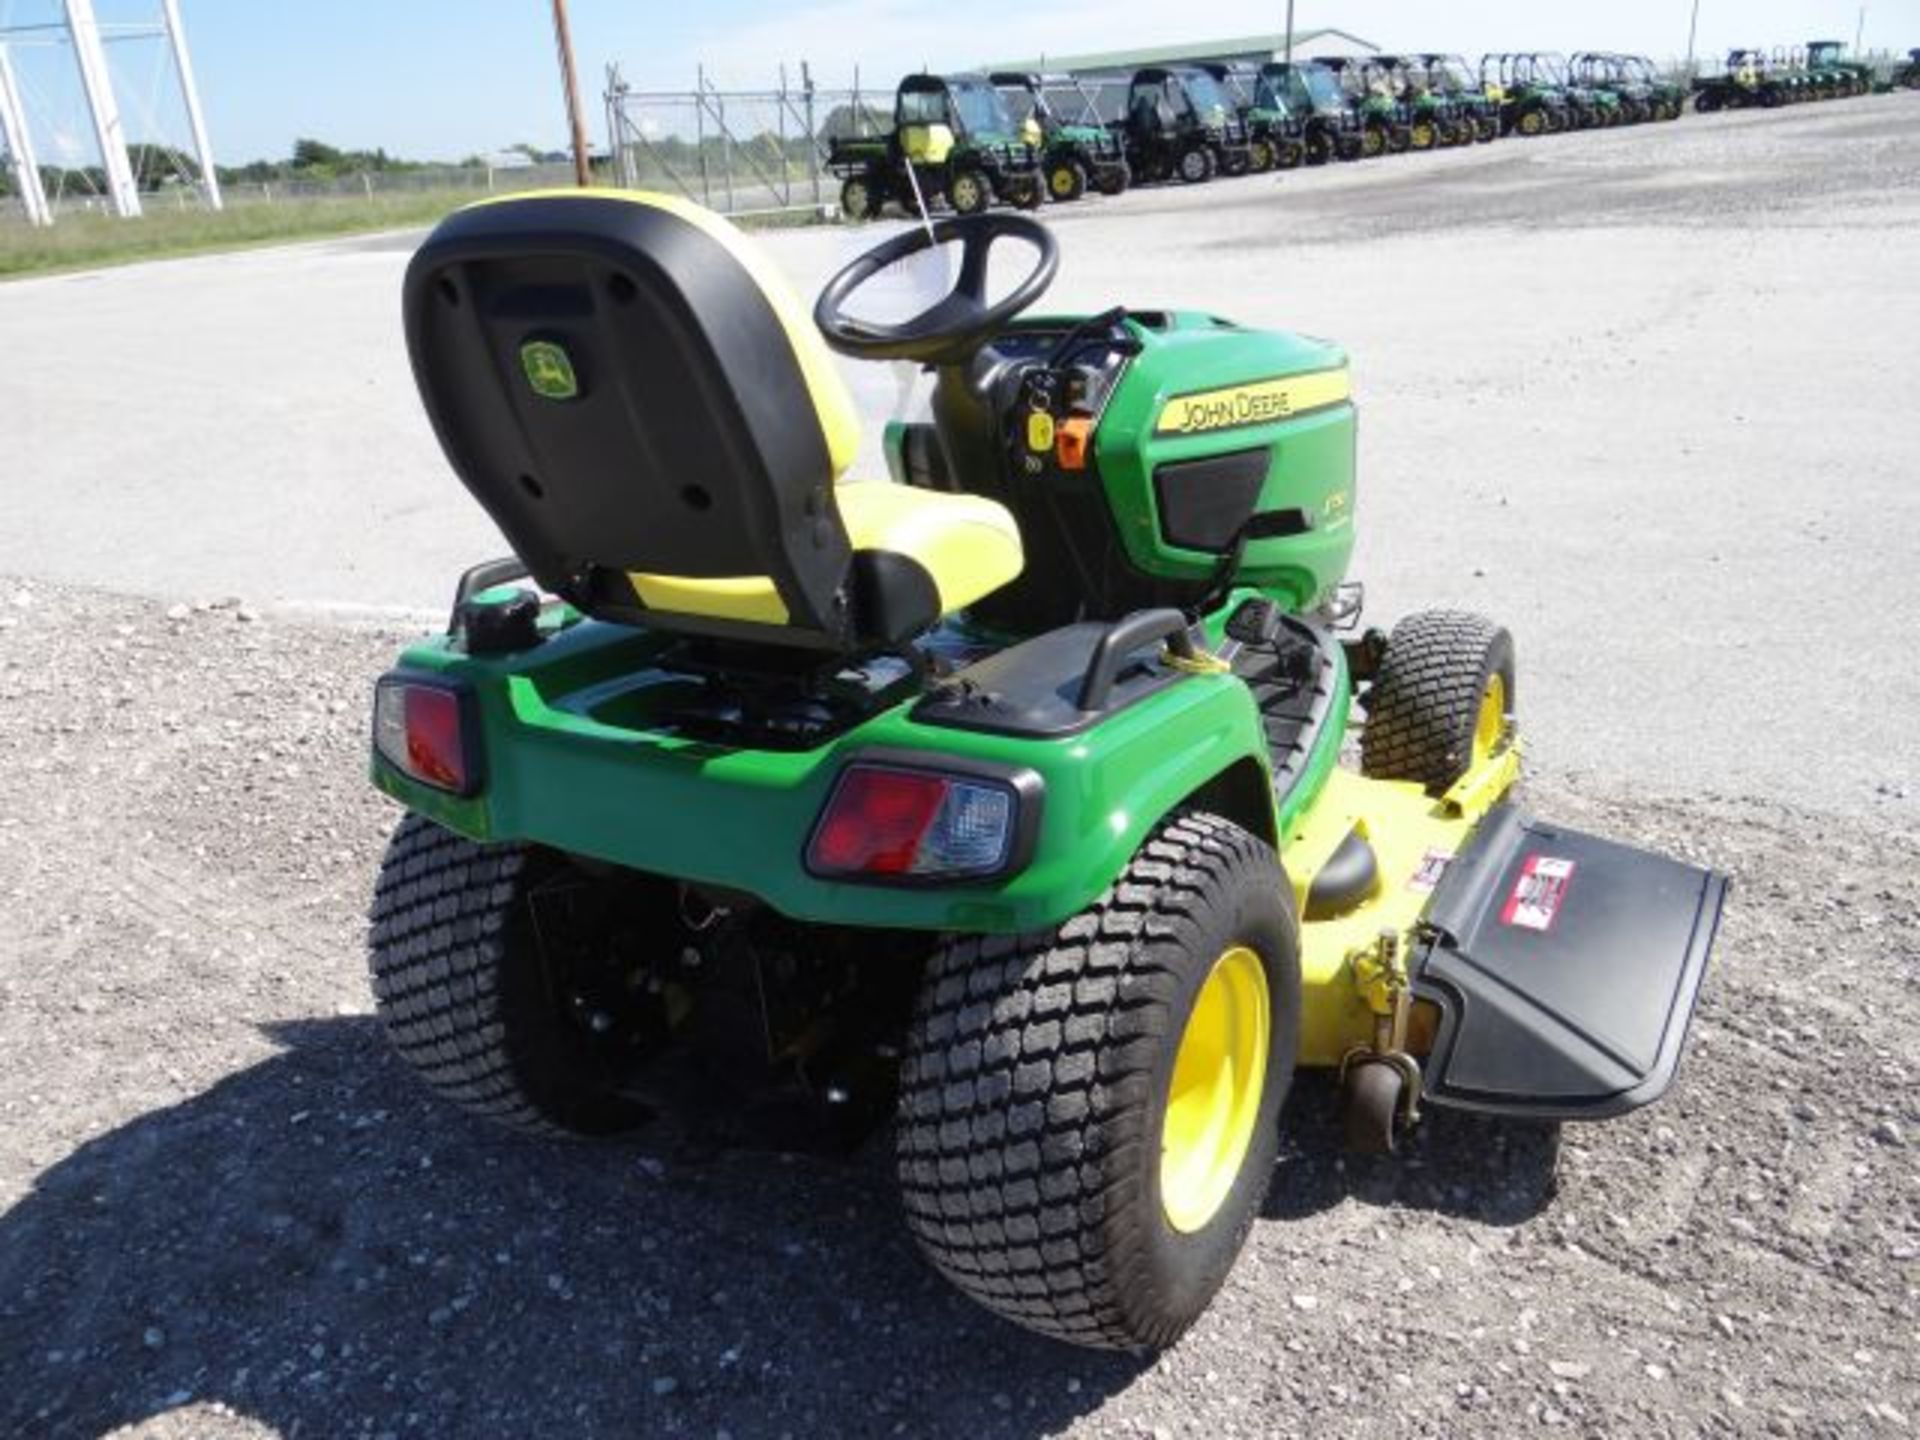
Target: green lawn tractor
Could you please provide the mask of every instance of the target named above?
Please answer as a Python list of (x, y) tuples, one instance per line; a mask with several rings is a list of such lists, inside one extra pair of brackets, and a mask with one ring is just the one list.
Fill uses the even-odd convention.
[(1038, 150), (1048, 198), (1060, 202), (1078, 200), (1090, 188), (1109, 196), (1124, 192), (1132, 180), (1122, 141), (1102, 122), (1092, 99), (1074, 77), (998, 71), (989, 77), (1023, 128), (1025, 140)]
[[(739, 231), (677, 196), (567, 191), (481, 202), (444, 220), (410, 262), (403, 307), (412, 370), (446, 458), (515, 551), (461, 578), (448, 631), (409, 647), (374, 690), (371, 779), (405, 806), (372, 901), (372, 983), (390, 1040), (433, 1090), (475, 1112), (540, 1135), (615, 1135), (669, 1116), (706, 1136), (859, 1137), (890, 1124), (906, 1224), (931, 1262), (972, 1298), (1034, 1331), (1085, 1345), (1142, 1349), (1171, 1343), (1216, 1294), (1263, 1205), (1297, 1068), (1338, 1075), (1351, 1143), (1380, 1151), (1429, 1107), (1555, 1120), (1612, 1116), (1657, 1098), (1673, 1079), (1726, 889), (1721, 877), (1527, 815), (1511, 794), (1520, 768), (1513, 641), (1494, 621), (1443, 610), (1362, 632), (1345, 570), (1355, 541), (1355, 417), (1345, 353), (1329, 342), (1164, 308), (1022, 318), (1056, 273), (1056, 240), (1032, 217), (1003, 213), (906, 227), (835, 275), (808, 316)], [(904, 483), (848, 480), (858, 425), (827, 349), (934, 371), (931, 426), (901, 426), (888, 445)], [(861, 318), (866, 282), (936, 246), (958, 247), (953, 291), (906, 321)], [(986, 285), (992, 246), (1028, 253), (1032, 267), (995, 301)]]
[(1362, 158), (1402, 153), (1411, 148), (1411, 116), (1394, 89), (1391, 71), (1372, 56), (1328, 56), (1319, 60), (1338, 80), (1345, 102), (1359, 128)]
[(1037, 207), (1043, 198), (1039, 153), (1024, 142), (1019, 126), (999, 92), (982, 76), (913, 74), (904, 78), (897, 89), (894, 130), (886, 136), (831, 139), (827, 168), (842, 181), (840, 200), (843, 215), (852, 220), (874, 219), (889, 200), (913, 215), (943, 199), (959, 215), (980, 214), (997, 200), (1022, 210)]
[(1189, 184), (1204, 182), (1217, 174), (1230, 176), (1248, 173), (1252, 164), (1247, 131), (1230, 97), (1212, 71), (1195, 64), (1144, 68), (1134, 73), (1128, 88), (1125, 117), (1118, 125), (1135, 179), (1159, 182), (1174, 178)]
[(1909, 49), (1907, 61), (1891, 73), (1889, 88), (1904, 88), (1920, 90), (1920, 48)]
[(1568, 94), (1527, 55), (1511, 53), (1490, 53), (1481, 58), (1482, 87), (1488, 98), (1500, 108), (1502, 134), (1516, 134), (1530, 138), (1575, 128), (1575, 117)]
[(1499, 138), (1502, 132), (1499, 104), (1488, 96), (1485, 88), (1461, 56), (1436, 52), (1420, 52), (1409, 57), (1410, 63), (1424, 70), (1426, 86), (1452, 102), (1472, 127), (1472, 138), (1479, 143), (1489, 143)]
[(1696, 112), (1709, 113), (1720, 110), (1755, 107), (1774, 108), (1787, 104), (1791, 98), (1790, 88), (1760, 50), (1740, 48), (1729, 51), (1722, 74), (1694, 78), (1694, 104)]
[(1305, 125), (1270, 88), (1261, 83), (1259, 70), (1247, 62), (1205, 65), (1232, 102), (1247, 135), (1250, 173), (1260, 174), (1279, 169), (1294, 169), (1306, 163)]
[(1847, 59), (1845, 44), (1838, 40), (1813, 40), (1806, 45), (1806, 66), (1833, 97), (1850, 97), (1868, 94), (1874, 89), (1875, 71), (1871, 65), (1863, 61)]
[(1348, 105), (1337, 74), (1318, 62), (1292, 63), (1270, 62), (1260, 66), (1255, 85), (1255, 107), (1286, 112), (1300, 123), (1305, 164), (1322, 165), (1334, 160), (1361, 159), (1365, 143), (1358, 118)]

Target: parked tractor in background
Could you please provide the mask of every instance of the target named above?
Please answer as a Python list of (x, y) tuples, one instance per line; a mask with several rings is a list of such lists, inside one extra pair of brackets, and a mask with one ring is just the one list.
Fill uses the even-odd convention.
[(1259, 69), (1255, 93), (1257, 106), (1286, 111), (1301, 123), (1305, 163), (1319, 166), (1334, 160), (1357, 160), (1363, 152), (1363, 137), (1359, 119), (1348, 105), (1337, 74), (1319, 62), (1290, 63), (1270, 62)]
[(1909, 49), (1907, 62), (1892, 72), (1890, 79), (1890, 87), (1896, 87), (1920, 90), (1920, 48)]
[(1462, 56), (1432, 52), (1419, 52), (1408, 57), (1410, 64), (1418, 66), (1424, 73), (1425, 83), (1431, 90), (1452, 102), (1472, 129), (1472, 138), (1483, 144), (1499, 138), (1501, 131), (1499, 105), (1489, 97)]
[(1688, 90), (1685, 85), (1663, 74), (1648, 56), (1622, 54), (1615, 56), (1631, 84), (1645, 88), (1651, 100), (1654, 120), (1675, 121), (1684, 113)]
[(1644, 123), (1656, 118), (1656, 100), (1653, 86), (1630, 70), (1625, 57), (1614, 53), (1589, 51), (1575, 54), (1568, 66), (1575, 86), (1614, 95), (1618, 109), (1618, 123), (1635, 124)]
[(1337, 77), (1348, 108), (1360, 127), (1362, 157), (1371, 159), (1387, 153), (1403, 153), (1411, 147), (1411, 126), (1408, 111), (1394, 92), (1391, 71), (1374, 57), (1354, 57), (1332, 56), (1320, 61)]
[(1498, 106), (1502, 133), (1534, 137), (1573, 128), (1575, 121), (1571, 101), (1563, 85), (1558, 83), (1529, 55), (1510, 53), (1489, 53), (1481, 58), (1481, 81), (1487, 97)]
[(1423, 60), (1416, 56), (1378, 55), (1374, 61), (1386, 75), (1389, 89), (1401, 105), (1409, 126), (1409, 148), (1417, 151), (1472, 143), (1476, 137), (1473, 118), (1455, 98), (1435, 82)]
[(1829, 77), (1834, 94), (1838, 96), (1856, 96), (1871, 93), (1875, 77), (1873, 67), (1864, 61), (1845, 59), (1845, 46), (1840, 40), (1814, 40), (1807, 43), (1806, 60), (1809, 71), (1817, 77)]
[(994, 72), (989, 79), (1021, 126), (1023, 141), (1038, 151), (1047, 197), (1058, 202), (1077, 200), (1090, 187), (1104, 195), (1118, 195), (1127, 189), (1132, 177), (1121, 139), (1105, 126), (1088, 91), (1072, 76)]
[(1187, 184), (1201, 183), (1218, 175), (1246, 174), (1251, 165), (1247, 130), (1236, 108), (1213, 73), (1197, 65), (1151, 66), (1137, 71), (1130, 81), (1125, 118), (1119, 123), (1132, 173), (1137, 181), (1160, 181), (1176, 178)]
[(828, 170), (841, 180), (841, 211), (851, 220), (874, 219), (889, 200), (914, 214), (942, 199), (959, 215), (980, 214), (997, 200), (1023, 210), (1039, 206), (1042, 194), (1038, 152), (1021, 140), (1020, 127), (999, 92), (982, 75), (911, 75), (902, 79), (896, 92), (894, 129), (886, 136), (835, 138), (829, 142)]
[(1292, 113), (1278, 96), (1261, 84), (1259, 71), (1249, 63), (1207, 65), (1235, 105), (1247, 133), (1251, 174), (1298, 167), (1305, 162), (1304, 119)]
[(1773, 71), (1765, 54), (1758, 49), (1738, 48), (1729, 51), (1723, 72), (1719, 75), (1696, 77), (1694, 84), (1694, 105), (1697, 112), (1708, 113), (1720, 110), (1756, 107), (1773, 108), (1789, 103), (1789, 88), (1781, 76)]

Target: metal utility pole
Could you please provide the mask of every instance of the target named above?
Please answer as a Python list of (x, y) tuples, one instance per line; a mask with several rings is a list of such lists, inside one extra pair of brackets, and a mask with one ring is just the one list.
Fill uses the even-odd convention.
[(1690, 77), (1694, 71), (1695, 47), (1700, 0), (1693, 0), (1687, 47), (1686, 67)]
[(1856, 29), (1856, 35), (1852, 54), (1857, 59), (1861, 54), (1861, 49), (1864, 27), (1864, 18), (1867, 10), (1864, 5), (1859, 8)]
[(1294, 0), (1288, 0), (1286, 9), (1285, 44), (1285, 62), (1291, 66), (1293, 58), (1294, 24), (1294, 13), (1295, 7)]
[(552, 0), (553, 21), (569, 122), (577, 185), (588, 189), (592, 183), (586, 134), (580, 100), (569, 24), (565, 0)]
[(26, 114), (8, 50), (0, 44), (0, 134), (12, 159), (27, 218), (31, 225), (51, 225), (52, 218), (26, 120)]
[(141, 204), (132, 169), (92, 0), (65, 0), (67, 24), (101, 155), (109, 200), (117, 216), (132, 218), (141, 215)]
[(177, 0), (162, 0), (164, 25), (168, 36), (201, 176), (201, 188), (207, 206), (215, 212), (224, 208), (215, 162), (206, 127)]

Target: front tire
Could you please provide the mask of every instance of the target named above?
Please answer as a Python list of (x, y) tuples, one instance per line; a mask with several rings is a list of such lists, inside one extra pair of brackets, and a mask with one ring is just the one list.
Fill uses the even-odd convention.
[(1278, 1144), (1277, 1114), (1291, 1079), (1300, 1020), (1298, 937), (1290, 890), (1274, 851), (1246, 831), (1212, 814), (1184, 812), (1158, 826), (1114, 885), (1093, 905), (1048, 933), (953, 939), (931, 961), (905, 1052), (897, 1133), (899, 1176), (909, 1227), (931, 1262), (969, 1296), (1004, 1318), (1060, 1340), (1103, 1349), (1167, 1346), (1199, 1316), (1223, 1284), (1265, 1195)]
[(992, 193), (985, 175), (981, 170), (969, 167), (954, 173), (947, 187), (948, 202), (956, 214), (966, 216), (984, 213), (991, 205)]
[(1177, 163), (1178, 178), (1185, 184), (1198, 184), (1214, 178), (1216, 163), (1212, 151), (1204, 146), (1193, 146), (1182, 152)]
[(1393, 626), (1379, 674), (1368, 695), (1361, 751), (1362, 771), (1367, 777), (1417, 782), (1437, 798), (1473, 767), (1507, 743), (1515, 691), (1514, 647), (1510, 634), (1491, 620), (1473, 613), (1435, 610), (1413, 614)]
[(562, 864), (551, 854), (516, 844), (477, 844), (410, 813), (398, 825), (383, 859), (372, 908), (369, 959), (376, 1006), (394, 1048), (432, 1091), (464, 1109), (518, 1131), (544, 1135), (605, 1136), (633, 1129), (650, 1117), (645, 1107), (618, 1095), (609, 1077), (616, 1068), (606, 1048), (622, 1041), (618, 1031), (600, 1042), (559, 1006), (533, 919), (532, 897)]
[(880, 209), (877, 191), (869, 179), (862, 176), (854, 176), (845, 181), (840, 192), (840, 204), (843, 215), (850, 221), (866, 221), (877, 216)]
[(1088, 187), (1087, 173), (1082, 165), (1074, 158), (1054, 162), (1047, 170), (1047, 187), (1049, 198), (1056, 202), (1075, 202), (1084, 195)]

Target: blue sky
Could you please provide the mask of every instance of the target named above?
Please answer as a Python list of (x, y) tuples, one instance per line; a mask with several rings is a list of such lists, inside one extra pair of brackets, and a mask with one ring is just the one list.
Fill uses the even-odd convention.
[[(344, 0), (296, 6), (284, 0), (181, 0), (216, 153), (226, 163), (285, 156), (298, 135), (419, 158), (454, 158), (523, 141), (557, 149), (565, 140), (547, 0)], [(886, 84), (910, 67), (958, 68), (1007, 53), (1061, 52), (1240, 34), (1280, 27), (1284, 0), (1183, 11), (1160, 0), (1049, 0), (1042, 6), (955, 7), (918, 0), (829, 0), (816, 4), (755, 0), (569, 0), (591, 132), (601, 135), (599, 98), (606, 63), (618, 59), (634, 87), (689, 89), (701, 62), (722, 86), (770, 86), (777, 63), (809, 59), (822, 85), (845, 85), (858, 62), (866, 84)], [(1520, 0), (1456, 0), (1445, 6), (1401, 0), (1296, 0), (1297, 26), (1336, 25), (1388, 47), (1455, 50), (1619, 48), (1669, 56), (1684, 53), (1690, 0), (1636, 0), (1546, 5)], [(1699, 50), (1710, 55), (1737, 43), (1769, 47), (1827, 34), (1851, 41), (1860, 7), (1855, 0), (1701, 0)], [(92, 151), (69, 56), (63, 47), (14, 45), (14, 57), (28, 91), (42, 163), (58, 163), (63, 149)], [(186, 132), (155, 41), (109, 47), (129, 131), (137, 137), (156, 125), (178, 143)], [(1875, 0), (1866, 7), (1865, 44), (1903, 49), (1920, 44), (1920, 0)], [(0, 26), (58, 19), (59, 0), (0, 0)], [(135, 23), (157, 15), (155, 0), (95, 0), (104, 25)]]

